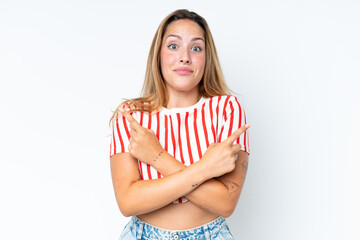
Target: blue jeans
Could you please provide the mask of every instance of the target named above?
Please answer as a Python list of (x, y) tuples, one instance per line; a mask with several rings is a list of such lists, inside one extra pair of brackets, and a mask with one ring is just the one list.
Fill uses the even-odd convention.
[(198, 240), (202, 239), (207, 240), (232, 240), (233, 238), (228, 226), (224, 218), (220, 217), (204, 225), (195, 228), (184, 230), (168, 230), (159, 228), (149, 224), (145, 222), (134, 216), (125, 227), (119, 239), (120, 240)]

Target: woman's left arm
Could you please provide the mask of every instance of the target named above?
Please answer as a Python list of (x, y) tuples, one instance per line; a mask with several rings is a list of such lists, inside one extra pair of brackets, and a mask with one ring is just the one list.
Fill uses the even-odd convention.
[[(248, 154), (242, 150), (238, 152), (238, 158), (235, 165), (235, 169), (231, 172), (217, 178), (208, 180), (203, 183), (197, 188), (191, 192), (186, 196), (192, 203), (206, 210), (220, 215), (224, 217), (229, 217), (235, 209), (241, 193), (244, 183), (247, 171), (248, 163)], [(152, 166), (160, 172), (164, 176), (170, 175), (172, 173), (187, 167), (178, 161), (169, 154), (165, 152), (165, 154), (160, 158)]]
[[(220, 215), (224, 217), (229, 217), (235, 209), (244, 183), (248, 162), (248, 154), (243, 151), (239, 151), (237, 160), (233, 171), (215, 179), (210, 179), (203, 183), (198, 187), (186, 196), (192, 203), (206, 210)], [(131, 138), (129, 148), (130, 153), (140, 160), (152, 166), (164, 176), (166, 176), (183, 169), (187, 167), (177, 160), (162, 148), (153, 131), (142, 127), (126, 110), (122, 115), (130, 122), (131, 132)], [(211, 151), (211, 145), (210, 145), (206, 152)], [(220, 143), (213, 143), (212, 145), (218, 144)]]

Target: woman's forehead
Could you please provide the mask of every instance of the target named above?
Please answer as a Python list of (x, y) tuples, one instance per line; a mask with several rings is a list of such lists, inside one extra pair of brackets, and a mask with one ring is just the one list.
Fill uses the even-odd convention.
[(169, 24), (164, 35), (164, 38), (168, 38), (170, 36), (178, 36), (182, 38), (184, 34), (185, 35), (191, 35), (192, 37), (203, 38), (204, 38), (204, 33), (202, 28), (195, 22), (191, 20), (185, 19), (180, 19), (182, 20), (177, 20)]

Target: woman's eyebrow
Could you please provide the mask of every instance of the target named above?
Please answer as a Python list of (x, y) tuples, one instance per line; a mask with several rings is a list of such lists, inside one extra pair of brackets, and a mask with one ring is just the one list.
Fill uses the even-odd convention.
[(200, 40), (204, 42), (206, 41), (202, 38), (200, 37), (196, 37), (191, 40), (194, 41)]
[[(182, 40), (182, 37), (178, 35), (174, 34), (171, 34), (167, 36), (167, 38), (172, 37), (174, 37), (180, 40)], [(205, 42), (205, 40), (203, 38), (199, 37), (195, 37), (191, 39), (191, 41), (195, 41), (200, 40)]]
[(182, 40), (182, 37), (178, 35), (172, 34), (170, 34), (170, 36), (169, 34), (167, 38), (172, 37), (174, 37), (180, 40)]

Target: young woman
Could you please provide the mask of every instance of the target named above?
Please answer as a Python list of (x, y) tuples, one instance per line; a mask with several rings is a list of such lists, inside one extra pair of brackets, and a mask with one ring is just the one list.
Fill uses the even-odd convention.
[(185, 10), (177, 10), (165, 18), (160, 25), (153, 40), (149, 54), (144, 85), (141, 97), (125, 101), (117, 109), (112, 118), (112, 135), (110, 151), (112, 181), (118, 206), (123, 215), (132, 217), (119, 239), (233, 239), (225, 220), (235, 209), (245, 180), (249, 150), (246, 129), (250, 127), (246, 122), (245, 114), (236, 97), (230, 95), (222, 74), (212, 36), (206, 21), (196, 13)]

